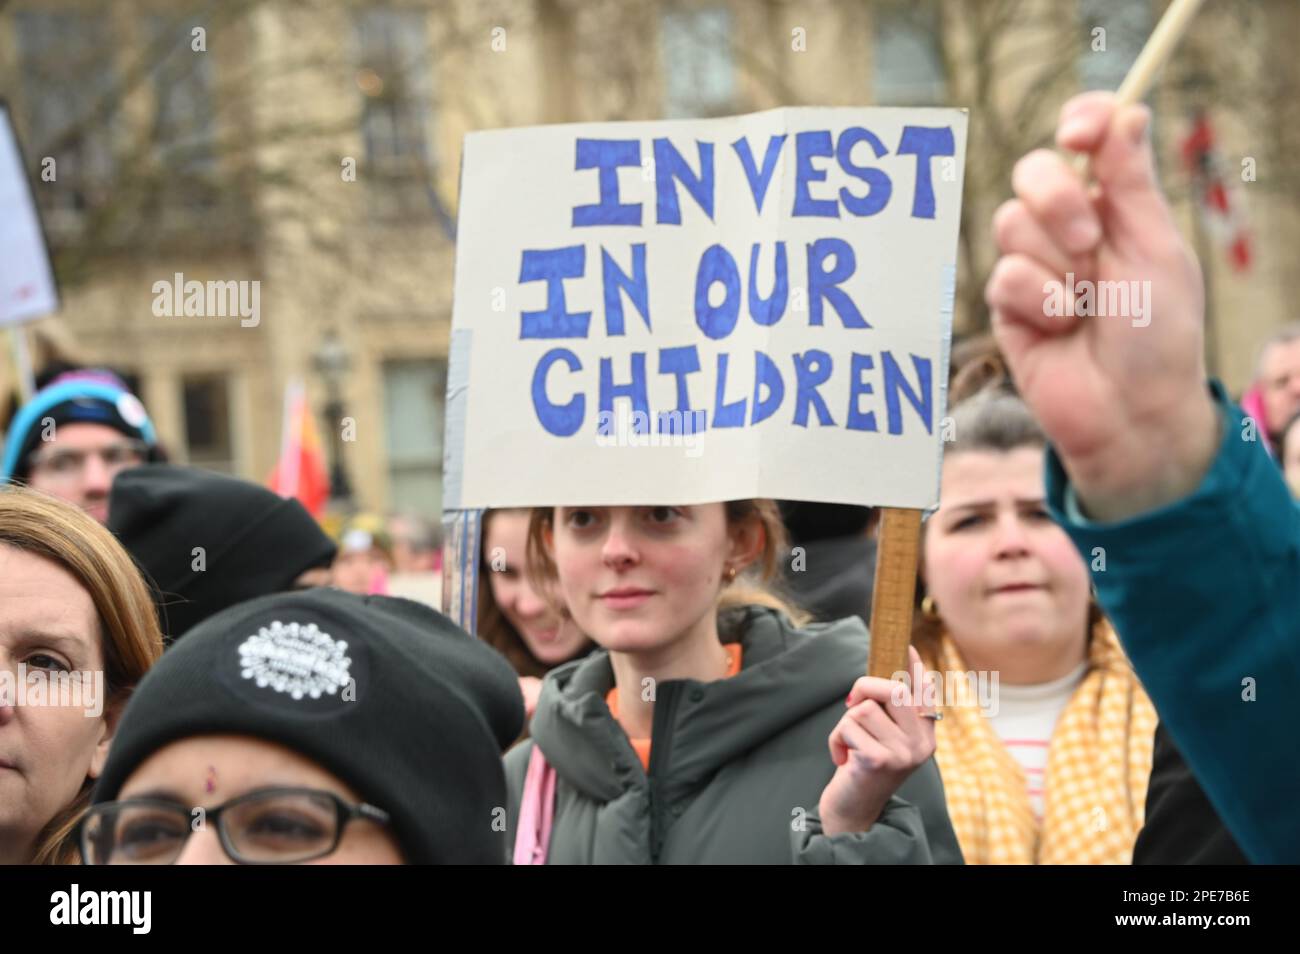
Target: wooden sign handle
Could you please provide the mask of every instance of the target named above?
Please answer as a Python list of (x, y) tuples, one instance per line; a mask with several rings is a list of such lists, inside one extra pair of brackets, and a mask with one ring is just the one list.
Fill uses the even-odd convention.
[(35, 392), (35, 386), (31, 360), (27, 345), (25, 328), (23, 324), (14, 324), (7, 329), (12, 350), (13, 362), (20, 397), (23, 403), (30, 401)]
[(908, 670), (908, 648), (911, 639), (920, 539), (921, 509), (883, 508), (879, 536), (872, 602), (868, 675), (885, 678)]

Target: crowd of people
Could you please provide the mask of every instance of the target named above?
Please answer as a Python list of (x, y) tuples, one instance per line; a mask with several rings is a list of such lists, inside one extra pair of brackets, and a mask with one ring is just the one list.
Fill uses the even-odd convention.
[[(1300, 329), (1287, 329), (1263, 344), (1254, 381), (1237, 406), (1203, 369), (1201, 278), (1155, 181), (1144, 109), (1087, 93), (1064, 106), (1056, 143), (1090, 157), (1094, 192), (1058, 154), (1040, 149), (1021, 160), (992, 231), (1003, 255), (986, 289), (994, 334), (954, 349), (940, 504), (923, 522), (910, 673), (903, 681), (866, 676), (876, 515), (869, 508), (758, 499), (692, 505), (562, 506), (484, 513), (475, 636), (454, 625), (427, 597), (439, 568), (439, 532), (421, 517), (355, 514), (329, 534), (299, 503), (250, 482), (168, 463), (146, 409), (111, 372), (68, 368), (48, 381), (10, 420), (0, 471), (0, 863), (445, 863), (1100, 864), (1300, 861), (1299, 782), (1281, 706), (1299, 680), (1300, 516), (1286, 487), (1300, 493)], [(1048, 314), (1043, 289), (1064, 275), (1152, 281), (1159, 302), (1150, 325)]]

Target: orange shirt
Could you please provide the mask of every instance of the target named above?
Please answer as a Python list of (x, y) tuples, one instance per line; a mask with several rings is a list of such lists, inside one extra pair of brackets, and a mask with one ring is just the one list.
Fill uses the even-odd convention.
[[(738, 643), (729, 643), (722, 645), (728, 656), (728, 666), (724, 678), (729, 678), (740, 672), (742, 661), (742, 646)], [(648, 738), (634, 738), (629, 735), (629, 741), (640, 760), (644, 769), (648, 771), (649, 766), (652, 740)], [(614, 719), (621, 724), (618, 700), (618, 690), (616, 686), (607, 693), (606, 702)]]

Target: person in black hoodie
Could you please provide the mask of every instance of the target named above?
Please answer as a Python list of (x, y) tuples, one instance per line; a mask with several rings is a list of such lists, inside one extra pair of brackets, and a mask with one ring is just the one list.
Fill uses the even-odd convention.
[(256, 597), (306, 586), (327, 585), (337, 546), (296, 499), (286, 499), (259, 485), (206, 471), (156, 463), (124, 471), (114, 480), (110, 500), (108, 525), (157, 589), (160, 624), (169, 644), (202, 620), (228, 607)]

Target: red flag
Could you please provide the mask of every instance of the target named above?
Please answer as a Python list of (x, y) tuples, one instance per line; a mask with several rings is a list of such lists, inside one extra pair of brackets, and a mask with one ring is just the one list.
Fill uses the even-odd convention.
[(1183, 160), (1193, 180), (1194, 190), (1207, 230), (1224, 248), (1234, 269), (1238, 271), (1249, 271), (1253, 257), (1251, 237), (1239, 205), (1230, 190), (1216, 146), (1214, 131), (1205, 112), (1200, 110), (1195, 117), (1191, 130), (1182, 143)]
[(284, 497), (296, 497), (313, 516), (320, 517), (329, 498), (329, 480), (318, 435), (302, 383), (295, 380), (286, 387), (281, 452), (280, 457), (268, 480), (269, 488)]

